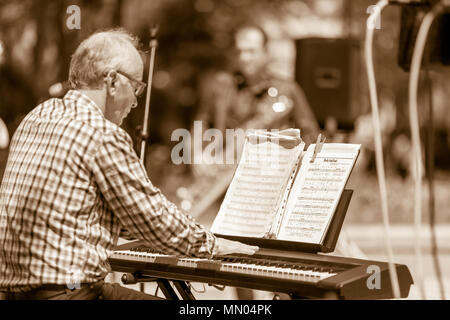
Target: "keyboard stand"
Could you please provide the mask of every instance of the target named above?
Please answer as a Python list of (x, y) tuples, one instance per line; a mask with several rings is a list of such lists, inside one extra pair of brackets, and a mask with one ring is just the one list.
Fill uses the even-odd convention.
[[(128, 285), (139, 283), (150, 282), (156, 282), (158, 286), (161, 290), (167, 300), (178, 300), (180, 299), (173, 287), (174, 286), (183, 300), (196, 300), (190, 288), (185, 281), (179, 280), (169, 280), (165, 278), (161, 278), (145, 276), (138, 272), (133, 274), (129, 273), (123, 274), (121, 280), (123, 284)], [(174, 283), (172, 287), (170, 282)]]
[(196, 300), (196, 299), (192, 293), (190, 288), (191, 287), (187, 285), (185, 281), (177, 280), (172, 280), (173, 283), (175, 287), (178, 291), (181, 296), (184, 300)]

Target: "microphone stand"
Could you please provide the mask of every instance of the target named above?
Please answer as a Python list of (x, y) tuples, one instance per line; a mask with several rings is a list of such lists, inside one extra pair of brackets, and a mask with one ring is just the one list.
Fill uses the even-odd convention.
[[(153, 72), (154, 68), (155, 54), (158, 43), (156, 38), (156, 34), (159, 28), (158, 25), (154, 25), (154, 26), (150, 28), (150, 40), (149, 44), (150, 50), (150, 56), (148, 78), (148, 84), (146, 95), (146, 101), (144, 117), (142, 129), (139, 133), (139, 137), (141, 141), (140, 158), (141, 163), (145, 168), (145, 153), (146, 143), (149, 136), (148, 127), (149, 116), (150, 108), (150, 100), (152, 85)], [(145, 293), (144, 283), (140, 282), (140, 291)]]
[(150, 108), (150, 98), (151, 94), (153, 73), (154, 67), (155, 55), (156, 49), (158, 45), (158, 42), (156, 38), (156, 33), (158, 32), (159, 26), (155, 25), (150, 28), (150, 40), (149, 44), (150, 50), (150, 56), (148, 78), (148, 85), (146, 95), (146, 100), (145, 111), (142, 129), (139, 134), (141, 139), (140, 160), (142, 164), (144, 164), (145, 154), (146, 142), (149, 136), (148, 127), (149, 116)]

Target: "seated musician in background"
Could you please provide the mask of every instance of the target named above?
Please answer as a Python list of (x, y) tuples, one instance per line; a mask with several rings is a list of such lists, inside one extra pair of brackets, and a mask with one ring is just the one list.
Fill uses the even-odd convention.
[(143, 75), (143, 61), (136, 47), (136, 40), (123, 30), (110, 30), (94, 34), (80, 44), (71, 60), (69, 78), (72, 89), (61, 99), (50, 99), (39, 105), (26, 116), (12, 138), (9, 156), (0, 191), (0, 289), (10, 299), (150, 299), (155, 297), (113, 284), (105, 283), (104, 278), (110, 270), (108, 257), (113, 251), (122, 228), (147, 245), (163, 253), (207, 258), (230, 253), (254, 254), (256, 247), (218, 238), (170, 203), (151, 182), (133, 149), (129, 135), (119, 126), (132, 108), (137, 106), (137, 96), (144, 91), (145, 83), (141, 82)]
[(293, 127), (301, 129), (301, 138), (308, 144), (315, 141), (319, 132), (319, 126), (302, 89), (295, 81), (282, 78), (269, 69), (270, 58), (267, 46), (268, 38), (263, 29), (257, 25), (247, 24), (239, 27), (235, 34), (235, 42), (237, 70), (232, 74), (224, 71), (214, 72), (205, 78), (200, 85), (201, 95), (201, 100), (196, 120), (202, 120), (211, 127), (224, 131), (231, 128), (279, 129)]

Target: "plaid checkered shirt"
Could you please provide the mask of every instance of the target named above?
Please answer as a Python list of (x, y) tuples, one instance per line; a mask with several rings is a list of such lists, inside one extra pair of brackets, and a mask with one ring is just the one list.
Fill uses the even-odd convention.
[(194, 219), (178, 210), (150, 181), (132, 146), (132, 141), (125, 131), (105, 118), (100, 108), (84, 94), (72, 89), (61, 99), (51, 99), (39, 105), (25, 117), (12, 138), (9, 156), (0, 191), (0, 291), (24, 291), (42, 284), (72, 284), (75, 276), (78, 282), (94, 282), (105, 277), (110, 270), (108, 259), (117, 242), (122, 227), (151, 247), (169, 254), (203, 257), (211, 257), (217, 240), (212, 233), (196, 223)]

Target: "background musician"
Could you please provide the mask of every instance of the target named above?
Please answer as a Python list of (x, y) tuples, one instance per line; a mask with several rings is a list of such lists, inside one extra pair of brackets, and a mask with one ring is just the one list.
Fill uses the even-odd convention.
[(227, 128), (245, 128), (276, 129), (286, 127), (295, 127), (300, 129), (302, 138), (307, 144), (314, 142), (319, 132), (319, 127), (316, 119), (301, 88), (295, 81), (278, 76), (270, 67), (270, 58), (267, 46), (268, 42), (268, 37), (262, 28), (255, 24), (240, 25), (235, 34), (234, 39), (236, 54), (236, 70), (232, 72), (221, 71), (211, 74), (205, 78), (201, 85), (202, 97), (196, 120), (203, 120), (212, 127), (219, 129), (223, 131)]
[(215, 237), (212, 233), (178, 210), (150, 181), (144, 168), (133, 149), (129, 135), (119, 126), (132, 108), (137, 106), (137, 97), (144, 91), (142, 58), (136, 48), (137, 40), (123, 30), (110, 30), (94, 34), (80, 44), (72, 58), (70, 65), (69, 80), (72, 89), (61, 99), (50, 99), (39, 105), (26, 116), (12, 138), (9, 157), (0, 191), (0, 291), (6, 292), (9, 299), (151, 299), (155, 297), (113, 284), (105, 283), (104, 278), (110, 270), (108, 259), (117, 242), (121, 227), (150, 247), (165, 253), (201, 257), (234, 253), (253, 254), (258, 248)]

